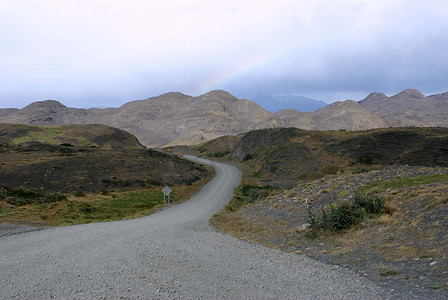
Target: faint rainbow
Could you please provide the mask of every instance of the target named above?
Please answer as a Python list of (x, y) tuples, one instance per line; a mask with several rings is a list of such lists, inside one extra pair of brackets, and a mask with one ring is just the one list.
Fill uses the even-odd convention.
[[(285, 51), (274, 51), (267, 53), (263, 53), (240, 62), (238, 65), (232, 66), (225, 70), (220, 70), (210, 76), (205, 80), (199, 83), (197, 87), (194, 90), (194, 94), (199, 95), (206, 93), (212, 90), (221, 89), (225, 88), (227, 85), (240, 79), (246, 75), (270, 64), (280, 58), (286, 55)], [(288, 54), (291, 51), (287, 51)]]

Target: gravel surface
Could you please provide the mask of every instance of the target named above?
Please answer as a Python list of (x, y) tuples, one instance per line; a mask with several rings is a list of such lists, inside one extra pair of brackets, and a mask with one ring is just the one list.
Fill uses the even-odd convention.
[(353, 272), (343, 268), (318, 262), (301, 255), (292, 254), (241, 241), (214, 231), (208, 224), (208, 220), (216, 210), (229, 201), (240, 179), (240, 171), (229, 165), (196, 159), (202, 163), (211, 163), (216, 169), (216, 177), (190, 200), (147, 217), (117, 222), (91, 224), (54, 228), (0, 237), (0, 299), (107, 299), (111, 298), (140, 299), (154, 298), (167, 299), (180, 298), (229, 299), (284, 299), (288, 298), (313, 299), (385, 299), (393, 297), (389, 292)]

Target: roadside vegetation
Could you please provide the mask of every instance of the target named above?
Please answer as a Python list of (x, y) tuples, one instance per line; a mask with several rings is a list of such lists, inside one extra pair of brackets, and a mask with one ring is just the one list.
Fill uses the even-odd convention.
[[(158, 186), (141, 190), (129, 191), (115, 191), (111, 192), (103, 191), (96, 193), (87, 193), (77, 192), (70, 194), (44, 195), (30, 191), (15, 191), (0, 189), (0, 209), (0, 221), (32, 225), (66, 225), (113, 221), (145, 216), (164, 208), (164, 202), (162, 190), (163, 186)], [(179, 203), (189, 198), (199, 191), (209, 178), (190, 184), (179, 185), (172, 188), (171, 199), (171, 204)]]
[(338, 204), (332, 204), (321, 210), (319, 215), (314, 214), (310, 206), (308, 211), (309, 217), (309, 226), (307, 234), (308, 237), (314, 238), (318, 237), (320, 233), (326, 231), (337, 232), (351, 228), (356, 225), (369, 218), (372, 218), (385, 212), (386, 207), (383, 199), (375, 195), (365, 195), (358, 192), (353, 195), (353, 201), (349, 202), (345, 202)]
[(66, 225), (117, 220), (147, 215), (164, 207), (162, 188), (168, 184), (173, 191), (171, 198), (173, 203), (185, 200), (198, 191), (213, 176), (213, 169), (191, 162), (179, 157), (143, 147), (133, 135), (115, 128), (99, 125), (33, 126), (24, 125), (0, 124), (0, 222), (12, 222), (33, 225)]

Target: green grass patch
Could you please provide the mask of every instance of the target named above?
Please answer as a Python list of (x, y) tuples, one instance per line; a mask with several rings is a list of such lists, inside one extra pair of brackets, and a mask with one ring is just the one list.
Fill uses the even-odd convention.
[(399, 178), (387, 181), (379, 182), (372, 184), (363, 186), (358, 188), (357, 192), (364, 194), (373, 189), (383, 190), (392, 189), (402, 188), (406, 187), (422, 185), (427, 184), (444, 182), (448, 182), (448, 174), (436, 174), (434, 175), (423, 176), (408, 178)]
[[(74, 224), (107, 221), (112, 221), (143, 216), (148, 215), (157, 209), (163, 206), (163, 194), (157, 190), (144, 190), (142, 191), (137, 191), (118, 193), (113, 194), (103, 199), (88, 202), (81, 202), (73, 201), (66, 206), (66, 207), (59, 211), (59, 217), (66, 221), (70, 221)], [(174, 203), (177, 199), (175, 190), (171, 194), (171, 202)]]
[(59, 127), (53, 126), (42, 126), (41, 125), (40, 130), (33, 131), (33, 130), (28, 131), (28, 132), (27, 136), (15, 139), (13, 142), (14, 144), (18, 144), (26, 142), (34, 141), (47, 144), (54, 144), (55, 142), (56, 137), (61, 136), (62, 132), (62, 131)]
[(239, 186), (235, 192), (235, 196), (231, 200), (228, 205), (225, 206), (223, 212), (232, 212), (237, 210), (244, 205), (249, 203), (253, 203), (256, 201), (263, 199), (269, 195), (273, 190), (277, 190), (280, 188), (269, 186), (256, 186), (244, 184)]

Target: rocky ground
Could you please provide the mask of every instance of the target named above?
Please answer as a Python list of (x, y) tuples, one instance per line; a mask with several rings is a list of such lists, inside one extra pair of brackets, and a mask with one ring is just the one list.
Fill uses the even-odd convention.
[(447, 296), (448, 278), (448, 185), (446, 181), (425, 184), (423, 182), (396, 188), (372, 187), (368, 190), (374, 193), (386, 200), (389, 213), (366, 221), (354, 228), (340, 233), (323, 233), (317, 238), (307, 237), (307, 230), (301, 231), (301, 226), (309, 221), (309, 209), (317, 215), (325, 206), (350, 200), (357, 189), (386, 181), (438, 174), (448, 174), (448, 168), (439, 168), (400, 166), (387, 166), (378, 170), (357, 174), (343, 174), (327, 176), (318, 180), (301, 184), (290, 190), (283, 190), (275, 192), (262, 201), (250, 204), (235, 212), (216, 216), (212, 221), (215, 227), (243, 239), (291, 252), (302, 253), (320, 261), (349, 268), (387, 288), (398, 292), (412, 290), (423, 295), (427, 293), (437, 298)]

